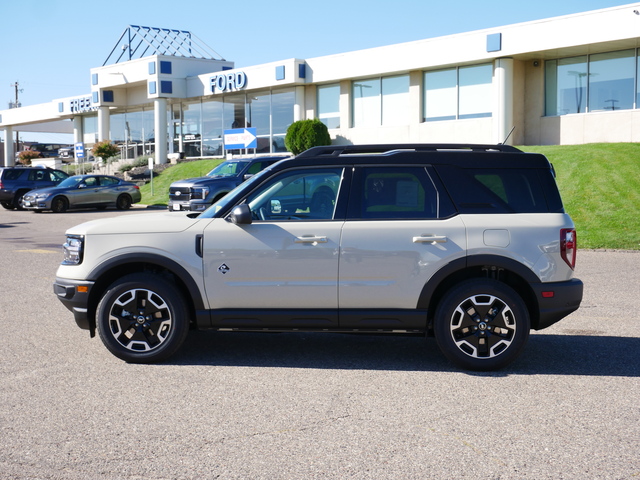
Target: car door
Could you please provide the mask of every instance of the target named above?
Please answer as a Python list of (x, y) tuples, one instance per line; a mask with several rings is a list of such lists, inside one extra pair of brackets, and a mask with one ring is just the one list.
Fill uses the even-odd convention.
[(118, 197), (123, 191), (126, 191), (126, 187), (121, 185), (121, 182), (117, 178), (108, 176), (99, 176), (100, 189), (98, 201), (102, 204), (115, 204)]
[(101, 188), (97, 176), (86, 176), (77, 186), (76, 188), (67, 192), (67, 196), (71, 207), (77, 207), (94, 205), (100, 203)]
[[(252, 223), (239, 225), (222, 218), (214, 219), (204, 230), (203, 249), (205, 284), (208, 299), (213, 312), (213, 325), (224, 327), (272, 327), (329, 328), (337, 326), (339, 248), (341, 231), (344, 221), (344, 209), (338, 208), (340, 198), (344, 198), (347, 183), (344, 179), (345, 168), (310, 168), (282, 172), (268, 180), (251, 192), (243, 202), (249, 206), (254, 217)], [(316, 182), (317, 189), (325, 185), (319, 181), (329, 179), (335, 184), (333, 210), (326, 209), (321, 216), (301, 199), (295, 209), (289, 199), (298, 192), (294, 185), (304, 182)]]
[(465, 255), (466, 249), (465, 227), (445, 193), (441, 193), (427, 167), (401, 166), (365, 167), (356, 169), (349, 204), (349, 210), (342, 234), (340, 262), (339, 293), (340, 327), (355, 328), (424, 328), (427, 316), (422, 313), (416, 315), (410, 309), (417, 309), (420, 293), (431, 276), (446, 264)]

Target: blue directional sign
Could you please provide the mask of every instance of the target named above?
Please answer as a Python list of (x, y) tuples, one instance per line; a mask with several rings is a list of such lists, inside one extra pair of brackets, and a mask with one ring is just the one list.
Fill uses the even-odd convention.
[(75, 156), (75, 157), (79, 159), (84, 158), (84, 152), (85, 154), (84, 148), (84, 144), (80, 142), (74, 144)]
[(257, 148), (257, 128), (242, 128), (238, 129), (224, 130), (224, 142), (226, 150), (230, 150), (252, 148)]

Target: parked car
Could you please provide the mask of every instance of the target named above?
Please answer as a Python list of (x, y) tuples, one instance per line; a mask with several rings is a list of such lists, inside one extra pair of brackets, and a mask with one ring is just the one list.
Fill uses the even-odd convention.
[(30, 191), (22, 197), (22, 208), (37, 211), (50, 210), (56, 213), (61, 213), (70, 209), (94, 207), (99, 208), (115, 207), (120, 210), (128, 209), (132, 204), (141, 201), (141, 194), (138, 186), (132, 183), (124, 181), (114, 176), (100, 175), (77, 175), (68, 178), (55, 187), (41, 189)]
[(242, 159), (237, 159), (226, 161), (217, 166), (203, 177), (192, 178), (174, 182), (170, 186), (168, 209), (172, 211), (203, 211), (247, 179), (274, 163), (288, 157), (282, 156), (271, 156)]
[(29, 167), (17, 166), (15, 167), (0, 167), (0, 204), (6, 209), (12, 209), (21, 208), (21, 202), (23, 195), (31, 190), (39, 188), (51, 187), (57, 185), (70, 176), (63, 171), (44, 167)]
[(99, 335), (109, 352), (128, 362), (145, 363), (165, 360), (178, 350), (190, 330), (339, 332), (363, 334), (434, 335), (443, 354), (459, 367), (475, 370), (491, 370), (507, 366), (523, 351), (531, 329), (545, 329), (580, 307), (584, 284), (573, 276), (577, 249), (575, 226), (565, 211), (549, 161), (541, 154), (525, 153), (508, 145), (398, 145), (317, 147), (266, 168), (200, 214), (150, 213), (89, 222), (69, 229), (54, 287), (58, 299), (72, 311), (77, 325)]

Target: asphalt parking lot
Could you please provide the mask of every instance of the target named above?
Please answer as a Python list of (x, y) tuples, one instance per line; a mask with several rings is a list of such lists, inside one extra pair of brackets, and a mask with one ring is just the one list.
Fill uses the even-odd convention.
[(578, 252), (577, 276), (585, 282), (585, 297), (581, 309), (549, 329), (533, 333), (523, 355), (506, 370), (487, 374), (461, 372), (446, 362), (431, 339), (319, 334), (248, 334), (205, 332), (190, 336), (182, 350), (165, 365), (128, 365), (109, 354), (99, 341), (77, 327), (71, 315), (53, 295), (51, 285), (60, 260), (65, 228), (94, 218), (150, 212), (139, 207), (125, 213), (85, 211), (64, 214), (0, 211), (0, 384), (0, 479), (9, 479), (623, 479), (640, 478), (640, 313), (640, 252)]

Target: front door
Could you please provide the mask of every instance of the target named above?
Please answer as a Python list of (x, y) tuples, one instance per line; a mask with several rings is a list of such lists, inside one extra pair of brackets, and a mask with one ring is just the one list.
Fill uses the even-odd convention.
[(204, 231), (203, 251), (206, 290), (212, 312), (213, 325), (218, 327), (259, 328), (265, 320), (270, 327), (297, 328), (329, 328), (338, 326), (338, 269), (340, 237), (344, 219), (337, 219), (335, 214), (338, 194), (342, 184), (343, 168), (315, 168), (284, 172), (255, 189), (246, 200), (254, 216), (253, 224), (237, 225), (225, 219), (215, 219)]

